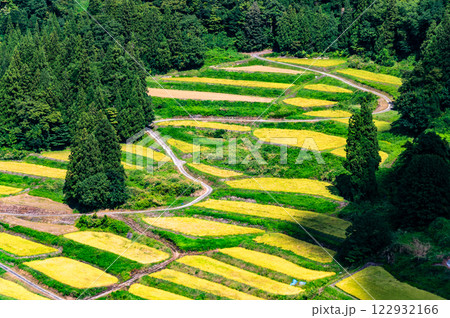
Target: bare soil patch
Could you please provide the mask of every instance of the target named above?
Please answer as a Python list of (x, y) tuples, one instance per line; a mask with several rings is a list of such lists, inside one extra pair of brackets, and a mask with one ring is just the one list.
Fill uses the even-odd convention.
[(46, 198), (31, 196), (25, 193), (16, 196), (12, 196), (0, 198), (0, 212), (12, 213), (21, 214), (33, 214), (37, 215), (48, 214), (72, 214), (72, 209), (68, 206), (62, 203), (56, 202)]
[(0, 220), (5, 223), (16, 226), (21, 226), (25, 227), (30, 228), (37, 231), (49, 233), (55, 235), (61, 235), (69, 233), (79, 231), (75, 226), (71, 225), (56, 224), (52, 223), (36, 222), (23, 219), (12, 216), (0, 216)]

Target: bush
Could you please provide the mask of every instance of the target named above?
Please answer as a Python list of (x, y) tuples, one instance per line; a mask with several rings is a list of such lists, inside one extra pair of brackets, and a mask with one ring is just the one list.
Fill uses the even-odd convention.
[(450, 220), (442, 217), (439, 217), (434, 220), (430, 225), (428, 229), (428, 232), (431, 237), (438, 246), (442, 248), (446, 248), (448, 249), (450, 245)]
[(111, 218), (105, 215), (101, 219), (95, 214), (91, 216), (84, 215), (79, 218), (75, 226), (81, 230), (101, 229), (103, 231), (111, 232), (123, 236), (127, 236), (125, 235), (133, 230), (129, 226), (122, 222)]
[(4, 148), (0, 148), (0, 160), (21, 160), (27, 156), (30, 152), (28, 151), (15, 149), (11, 148), (7, 148), (3, 147)]

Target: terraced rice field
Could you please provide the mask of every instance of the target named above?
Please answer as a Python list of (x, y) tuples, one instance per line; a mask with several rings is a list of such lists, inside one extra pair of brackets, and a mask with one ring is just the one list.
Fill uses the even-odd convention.
[(253, 132), (254, 136), (265, 142), (292, 146), (319, 151), (338, 148), (346, 145), (346, 138), (335, 136), (309, 130), (282, 129), (270, 128), (260, 128), (262, 129), (257, 129)]
[(207, 272), (215, 274), (240, 283), (254, 287), (272, 294), (289, 295), (296, 295), (303, 291), (300, 288), (291, 286), (287, 284), (276, 281), (225, 263), (206, 256), (186, 256), (176, 261), (178, 262), (201, 270)]
[(190, 154), (201, 151), (202, 152), (210, 150), (209, 148), (202, 146), (193, 144), (179, 140), (174, 139), (172, 138), (167, 141), (168, 144), (176, 148), (182, 152), (185, 153)]
[(44, 254), (57, 252), (57, 249), (25, 239), (21, 237), (4, 233), (0, 233), (0, 249), (5, 251), (11, 254), (22, 257), (27, 256), (32, 256)]
[(399, 281), (381, 267), (377, 266), (373, 266), (366, 268), (350, 277), (343, 280), (337, 283), (336, 286), (348, 293), (362, 300), (423, 300), (441, 300), (442, 298), (426, 291), (421, 290)]
[(178, 120), (176, 121), (169, 121), (159, 122), (157, 126), (163, 126), (186, 127), (206, 128), (213, 129), (221, 129), (225, 130), (243, 132), (247, 132), (251, 130), (251, 128), (247, 126), (220, 123), (216, 122), (197, 121), (193, 120)]
[[(338, 156), (345, 157), (346, 157), (346, 154), (345, 147), (341, 147), (343, 148), (336, 149), (330, 152), (331, 153)], [(384, 163), (385, 161), (389, 156), (390, 155), (382, 151), (380, 151), (379, 154), (381, 158), (381, 160), (380, 165)]]
[[(377, 120), (373, 120), (374, 123), (377, 128), (378, 131), (383, 132), (381, 131), (386, 131), (391, 129), (391, 125), (389, 122)], [(347, 125), (349, 124), (349, 119), (347, 118), (338, 118), (332, 120), (343, 123)]]
[(336, 66), (342, 64), (346, 62), (346, 60), (340, 59), (318, 59), (296, 58), (267, 58), (270, 60), (282, 62), (295, 64), (302, 65), (318, 67), (331, 67)]
[(129, 144), (122, 144), (120, 149), (124, 152), (129, 153), (140, 156), (150, 158), (156, 161), (163, 162), (167, 162), (171, 161), (169, 157), (167, 157), (164, 153), (156, 151), (150, 148), (139, 145)]
[(327, 234), (343, 238), (345, 238), (345, 230), (350, 224), (350, 222), (326, 215), (308, 211), (305, 211), (271, 205), (266, 205), (241, 201), (221, 200), (208, 200), (208, 201), (197, 203), (196, 206), (227, 212), (282, 220), (295, 223), (299, 223), (302, 225)]
[(228, 178), (243, 175), (243, 173), (236, 172), (231, 170), (221, 169), (216, 167), (203, 164), (199, 164), (189, 163), (188, 166), (192, 167), (202, 172), (215, 176), (223, 178)]
[(16, 225), (33, 229), (37, 231), (44, 232), (56, 235), (60, 235), (78, 231), (79, 230), (75, 226), (69, 225), (58, 224), (39, 222), (30, 221), (12, 216), (0, 216), (0, 221), (4, 223), (8, 223), (10, 225)]
[(291, 277), (308, 281), (311, 281), (327, 277), (334, 276), (335, 272), (318, 271), (309, 269), (299, 266), (280, 257), (239, 247), (229, 248), (219, 250), (220, 252), (241, 260), (258, 266), (282, 273)]
[(302, 70), (296, 70), (279, 68), (266, 66), (258, 65), (251, 65), (253, 66), (248, 66), (232, 67), (222, 68), (222, 69), (227, 71), (242, 72), (247, 72), (252, 73), (256, 72), (265, 73), (271, 73), (292, 74), (308, 74), (310, 73)]
[(161, 217), (159, 218), (142, 218), (145, 222), (153, 226), (193, 236), (218, 236), (235, 235), (252, 234), (263, 233), (263, 231), (259, 229), (248, 227), (246, 227), (200, 219), (188, 217)]
[(161, 262), (169, 258), (169, 254), (148, 246), (134, 242), (130, 240), (114, 234), (105, 232), (95, 232), (83, 231), (63, 235), (67, 238), (83, 244), (87, 245), (119, 255), (122, 257), (130, 259), (143, 264), (149, 264)]
[(313, 99), (298, 97), (294, 97), (296, 98), (292, 98), (284, 99), (283, 102), (290, 105), (306, 108), (312, 107), (327, 106), (331, 106), (337, 104), (337, 102), (317, 99)]
[(177, 294), (176, 294), (159, 289), (151, 287), (136, 283), (130, 286), (129, 291), (132, 294), (148, 300), (188, 300), (191, 299)]
[(24, 189), (20, 188), (12, 187), (8, 186), (0, 185), (0, 195), (8, 195), (15, 194), (22, 191)]
[(352, 115), (352, 113), (346, 111), (340, 110), (323, 110), (319, 111), (312, 111), (304, 113), (303, 115), (315, 117), (332, 118), (338, 118), (345, 117), (343, 118), (351, 117)]
[(264, 82), (259, 81), (237, 80), (228, 79), (214, 78), (190, 77), (175, 77), (171, 78), (164, 78), (165, 81), (193, 82), (196, 83), (203, 83), (219, 85), (230, 85), (235, 86), (254, 87), (267, 88), (282, 89), (286, 89), (293, 85), (284, 83)]
[(66, 174), (66, 170), (62, 169), (54, 168), (33, 164), (23, 162), (9, 161), (0, 161), (0, 171), (4, 171), (23, 174), (52, 178), (64, 179)]
[(48, 300), (48, 298), (46, 298), (31, 292), (26, 289), (20, 285), (16, 283), (0, 278), (0, 295), (1, 295), (15, 299), (20, 300)]
[(403, 84), (401, 78), (395, 76), (383, 74), (375, 73), (367, 71), (348, 68), (348, 69), (339, 70), (336, 72), (343, 74), (348, 75), (365, 80), (390, 84), (397, 85), (399, 86)]
[(307, 179), (294, 179), (272, 178), (250, 178), (252, 179), (231, 180), (226, 182), (226, 184), (233, 188), (263, 191), (283, 192), (298, 193), (321, 196), (324, 197), (339, 201), (343, 201), (343, 198), (333, 194), (329, 190), (332, 186), (332, 184), (322, 181)]
[(54, 151), (40, 153), (42, 154), (40, 155), (46, 158), (58, 160), (63, 161), (69, 161), (69, 158), (71, 151), (68, 149), (60, 151)]
[(151, 96), (165, 98), (185, 99), (198, 100), (226, 101), (234, 102), (235, 101), (250, 102), (269, 103), (273, 101), (273, 98), (262, 97), (241, 95), (221, 93), (194, 91), (158, 89), (159, 88), (148, 88), (148, 94)]
[(298, 240), (289, 236), (279, 233), (267, 233), (254, 239), (255, 242), (263, 244), (280, 248), (285, 250), (290, 251), (300, 256), (322, 263), (329, 263), (333, 261), (333, 258), (336, 252), (304, 241)]
[(71, 259), (64, 257), (56, 257), (43, 260), (39, 260), (23, 263), (33, 269), (42, 273), (62, 283), (79, 289), (110, 286), (118, 282), (117, 278), (107, 273), (90, 265)]
[(164, 270), (150, 274), (149, 276), (154, 278), (161, 279), (167, 281), (190, 288), (206, 292), (211, 294), (230, 299), (237, 300), (260, 300), (262, 299), (239, 291), (235, 290), (223, 285), (200, 278), (187, 274), (169, 269), (164, 269)]
[(348, 93), (350, 94), (354, 92), (351, 90), (336, 86), (323, 84), (308, 84), (310, 85), (305, 85), (304, 88), (306, 89), (324, 92), (337, 93)]

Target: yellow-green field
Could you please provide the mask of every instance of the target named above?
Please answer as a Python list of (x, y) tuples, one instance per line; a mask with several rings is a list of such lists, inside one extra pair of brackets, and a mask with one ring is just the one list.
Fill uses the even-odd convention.
[(223, 178), (227, 178), (239, 176), (243, 174), (243, 173), (236, 172), (231, 170), (221, 169), (216, 167), (203, 164), (197, 164), (191, 163), (187, 165), (190, 166), (202, 172), (215, 176)]
[(371, 81), (384, 83), (398, 85), (398, 86), (402, 85), (402, 81), (401, 78), (395, 76), (383, 74), (375, 73), (367, 71), (355, 69), (348, 68), (348, 69), (339, 70), (336, 72), (343, 74), (349, 75), (358, 78)]
[(352, 115), (352, 113), (346, 111), (340, 110), (323, 110), (319, 111), (312, 111), (304, 113), (303, 115), (315, 117), (332, 118), (336, 118), (345, 117), (343, 118), (351, 117)]
[(188, 235), (197, 236), (216, 236), (237, 235), (248, 234), (263, 233), (263, 231), (259, 229), (235, 225), (188, 217), (161, 217), (159, 218), (142, 218), (145, 222), (153, 226), (170, 230)]
[(362, 300), (370, 300), (374, 299), (379, 300), (441, 300), (444, 299), (426, 291), (421, 290), (399, 281), (381, 267), (377, 266), (371, 266), (358, 272), (351, 277), (349, 277), (337, 283), (336, 286), (348, 293)]
[[(346, 157), (346, 154), (345, 147), (344, 147), (333, 150), (333, 151), (329, 152), (337, 156)], [(388, 157), (390, 155), (382, 151), (379, 151), (379, 156), (380, 154), (381, 160), (380, 165), (384, 163), (384, 162)]]
[(251, 128), (247, 126), (228, 124), (213, 122), (200, 121), (188, 120), (181, 120), (177, 121), (169, 121), (159, 122), (157, 126), (164, 126), (187, 127), (205, 128), (214, 129), (220, 129), (232, 131), (246, 132), (251, 130)]
[(20, 285), (16, 283), (0, 278), (0, 295), (1, 295), (15, 299), (20, 300), (49, 300), (46, 298), (31, 292), (26, 289)]
[(196, 256), (186, 256), (178, 260), (177, 262), (211, 273), (215, 274), (240, 283), (248, 285), (273, 294), (290, 295), (294, 295), (302, 292), (302, 289), (285, 284), (259, 275), (211, 258), (204, 256), (198, 255)]
[(15, 194), (22, 191), (24, 189), (20, 188), (12, 187), (8, 186), (0, 185), (0, 195), (8, 195)]
[(132, 285), (131, 285), (128, 291), (132, 294), (133, 294), (142, 298), (150, 300), (189, 300), (189, 298), (176, 294), (159, 289), (147, 286), (137, 283)]
[(251, 73), (255, 72), (266, 73), (273, 73), (292, 74), (309, 74), (311, 73), (303, 70), (296, 70), (280, 68), (273, 67), (260, 65), (252, 65), (250, 66), (228, 67), (222, 69), (227, 71), (242, 72), (246, 72)]
[(253, 132), (254, 136), (266, 142), (291, 146), (299, 147), (312, 150), (320, 151), (328, 149), (333, 149), (344, 146), (346, 143), (346, 139), (342, 137), (334, 136), (318, 132), (307, 130), (284, 129), (268, 128), (260, 128), (262, 129), (257, 129)]
[(105, 232), (95, 232), (84, 231), (80, 232), (70, 233), (63, 236), (80, 243), (113, 253), (140, 263), (145, 264), (158, 263), (170, 257), (169, 254), (148, 246), (134, 242), (130, 240), (114, 234)]
[(305, 211), (271, 205), (266, 205), (242, 201), (220, 200), (208, 200), (204, 202), (197, 203), (196, 206), (222, 211), (248, 215), (262, 217), (277, 219), (301, 224), (305, 226), (327, 234), (333, 235), (338, 237), (345, 238), (345, 230), (350, 224), (350, 222), (326, 215), (308, 211)]
[(26, 265), (60, 282), (69, 286), (80, 289), (89, 288), (109, 286), (118, 282), (117, 278), (107, 273), (90, 265), (71, 259), (64, 257), (56, 257), (43, 260), (39, 260), (23, 263)]
[(153, 159), (153, 160), (162, 162), (163, 161), (167, 162), (171, 159), (165, 155), (165, 154), (161, 152), (155, 151), (153, 149), (139, 145), (129, 144), (121, 144), (121, 149), (123, 152), (127, 152), (136, 155)]
[(202, 152), (210, 150), (209, 149), (209, 148), (202, 146), (193, 144), (179, 140), (174, 139), (172, 138), (167, 141), (168, 144), (176, 148), (182, 152), (185, 153), (191, 153), (202, 151)]
[(304, 88), (306, 89), (318, 91), (334, 93), (353, 93), (351, 90), (336, 86), (329, 85), (323, 84), (308, 84), (310, 85), (305, 85)]
[(57, 252), (57, 249), (25, 239), (21, 237), (4, 233), (0, 233), (0, 249), (17, 256), (31, 256), (44, 254)]
[(190, 288), (195, 289), (219, 296), (224, 297), (235, 300), (260, 300), (260, 298), (235, 290), (223, 285), (177, 271), (169, 269), (164, 269), (164, 270), (150, 274), (149, 276), (155, 278), (167, 281)]
[(219, 85), (230, 85), (234, 86), (255, 87), (266, 88), (285, 89), (290, 88), (291, 84), (280, 83), (268, 82), (255, 81), (226, 79), (214, 78), (189, 77), (188, 77), (175, 77), (171, 78), (164, 78), (164, 81), (171, 81), (188, 82), (203, 83)]
[(324, 197), (339, 201), (343, 201), (343, 198), (333, 194), (329, 190), (333, 185), (327, 182), (309, 179), (294, 179), (272, 178), (250, 178), (252, 179), (231, 180), (226, 182), (226, 184), (233, 188), (236, 188), (252, 190), (264, 191), (283, 192), (298, 193), (321, 196)]
[(270, 60), (282, 62), (295, 64), (302, 65), (318, 67), (331, 67), (336, 66), (342, 64), (346, 62), (346, 60), (340, 59), (319, 59), (297, 58), (267, 58)]
[(300, 256), (319, 262), (324, 263), (328, 263), (333, 261), (333, 258), (336, 252), (304, 241), (298, 240), (289, 236), (279, 233), (267, 233), (254, 239), (256, 242), (290, 251)]
[(296, 98), (292, 98), (284, 99), (283, 102), (290, 105), (307, 108), (312, 107), (327, 106), (331, 106), (337, 104), (337, 102), (333, 101), (321, 100), (317, 99), (313, 99), (298, 97), (294, 97)]
[(9, 161), (0, 161), (0, 170), (3, 171), (18, 173), (31, 175), (51, 178), (55, 178), (64, 179), (66, 174), (66, 170), (62, 169), (54, 168), (33, 164), (23, 162)]
[[(383, 132), (381, 131), (386, 131), (391, 129), (391, 125), (389, 122), (377, 120), (373, 120), (374, 123), (377, 128), (378, 131)], [(343, 123), (347, 125), (349, 124), (349, 118), (338, 118), (332, 120)], [(349, 117), (351, 116), (346, 116)]]
[(299, 266), (280, 257), (239, 247), (232, 248), (228, 248), (219, 250), (220, 252), (243, 261), (249, 263), (265, 268), (278, 272), (279, 272), (294, 278), (309, 281), (315, 280), (327, 277), (334, 276), (335, 272), (318, 271), (309, 269)]

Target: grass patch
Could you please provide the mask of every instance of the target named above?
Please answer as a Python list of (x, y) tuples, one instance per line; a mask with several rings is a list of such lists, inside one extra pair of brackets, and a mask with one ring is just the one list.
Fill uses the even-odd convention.
[(215, 122), (198, 121), (190, 120), (179, 120), (177, 121), (169, 121), (159, 122), (157, 126), (163, 126), (186, 127), (204, 128), (213, 129), (218, 129), (234, 131), (245, 132), (252, 130), (250, 127), (246, 126), (231, 124), (227, 124)]

